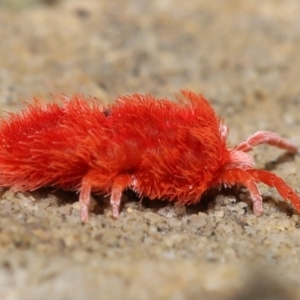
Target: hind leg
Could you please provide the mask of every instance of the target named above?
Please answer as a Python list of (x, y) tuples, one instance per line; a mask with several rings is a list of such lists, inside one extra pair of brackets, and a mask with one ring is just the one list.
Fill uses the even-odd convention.
[(292, 153), (296, 153), (297, 151), (297, 146), (293, 144), (293, 143), (273, 132), (267, 131), (258, 131), (247, 139), (241, 143), (237, 146), (236, 146), (235, 150), (247, 152), (252, 150), (254, 146), (256, 146), (262, 144), (268, 144), (279, 148), (284, 149)]
[(81, 188), (79, 198), (80, 208), (81, 222), (83, 223), (87, 223), (89, 219), (89, 212), (90, 196), (92, 185), (90, 181), (86, 179), (82, 180)]
[[(110, 202), (112, 211), (112, 217), (118, 220), (121, 201), (122, 194), (125, 189), (131, 185), (132, 181), (131, 175), (123, 174), (116, 177), (113, 183), (111, 190)], [(79, 199), (80, 205), (80, 209), (81, 219), (82, 223), (87, 223), (89, 219), (89, 213), (90, 195), (92, 190), (92, 186), (96, 187), (91, 180), (86, 177), (82, 180)]]
[(112, 216), (114, 219), (118, 219), (119, 215), (121, 200), (122, 194), (125, 189), (131, 185), (132, 181), (132, 179), (130, 175), (124, 174), (116, 177), (113, 184), (111, 191), (111, 193), (110, 201), (112, 212)]

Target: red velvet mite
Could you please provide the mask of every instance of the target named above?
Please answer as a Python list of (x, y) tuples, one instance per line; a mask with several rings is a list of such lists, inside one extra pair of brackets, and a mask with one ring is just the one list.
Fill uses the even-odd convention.
[(186, 91), (182, 91), (184, 98), (179, 104), (165, 99), (158, 100), (150, 95), (135, 94), (118, 98), (114, 104), (105, 107), (97, 105), (95, 100), (90, 105), (81, 94), (70, 97), (56, 96), (59, 101), (46, 104), (36, 101), (19, 113), (12, 113), (0, 119), (0, 187), (11, 187), (16, 191), (33, 190), (47, 186), (78, 191), (81, 208), (81, 222), (88, 222), (89, 216), (90, 192), (109, 194), (113, 218), (118, 218), (122, 192), (126, 189), (132, 189), (140, 196), (145, 196), (151, 199), (166, 199), (178, 205), (193, 204), (199, 202), (203, 193), (214, 187), (239, 185), (248, 188), (253, 202), (253, 209), (256, 216), (263, 213), (262, 198), (256, 183), (261, 182), (276, 189), (284, 199), (290, 201), (293, 207), (300, 213), (300, 198), (280, 177), (268, 171), (254, 168), (254, 160), (247, 152), (257, 145), (264, 143), (281, 148), (293, 153), (297, 153), (297, 146), (273, 132), (259, 131), (232, 149), (227, 146), (228, 129), (220, 120), (211, 106), (201, 95)]

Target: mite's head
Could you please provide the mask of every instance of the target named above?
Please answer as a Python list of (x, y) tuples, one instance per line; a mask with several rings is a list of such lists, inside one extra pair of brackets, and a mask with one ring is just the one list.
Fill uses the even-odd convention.
[(254, 167), (254, 160), (252, 156), (242, 151), (233, 149), (234, 150), (230, 150), (230, 157), (227, 166), (227, 168), (233, 168), (246, 169), (250, 169)]
[[(225, 168), (228, 169), (233, 168), (248, 169), (253, 168), (254, 164), (254, 160), (252, 156), (248, 154), (243, 151), (237, 150), (236, 147), (233, 149), (226, 149), (229, 151), (229, 155), (228, 160), (225, 164)], [(220, 135), (224, 140), (227, 140), (229, 134), (229, 130), (227, 126), (221, 122), (220, 123), (219, 129)]]

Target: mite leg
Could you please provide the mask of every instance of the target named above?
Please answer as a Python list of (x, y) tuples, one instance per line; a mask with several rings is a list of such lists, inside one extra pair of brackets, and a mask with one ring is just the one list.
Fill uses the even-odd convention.
[(289, 200), (296, 211), (300, 213), (300, 197), (294, 192), (292, 188), (285, 183), (283, 179), (276, 175), (270, 172), (264, 170), (260, 170), (252, 169), (246, 171), (258, 180), (271, 187), (275, 187), (278, 192), (282, 197), (285, 200)]
[(258, 131), (247, 139), (238, 145), (235, 149), (236, 150), (247, 152), (252, 150), (254, 146), (256, 146), (262, 144), (267, 144), (278, 147), (279, 148), (284, 149), (292, 153), (296, 153), (297, 151), (297, 146), (295, 145), (291, 142), (286, 139), (283, 138), (277, 134), (269, 131)]
[(131, 176), (126, 174), (122, 174), (122, 175), (117, 176), (115, 180), (114, 181), (111, 192), (110, 202), (112, 211), (112, 216), (114, 219), (118, 219), (119, 215), (121, 200), (123, 190), (124, 190), (128, 187), (129, 187), (132, 182), (132, 180)]
[(254, 177), (246, 171), (245, 171), (241, 169), (235, 168), (230, 170), (226, 170), (221, 176), (219, 180), (219, 183), (229, 186), (238, 185), (242, 185), (246, 187), (249, 191), (253, 202), (253, 210), (255, 215), (262, 215), (263, 212), (262, 197), (260, 193)]
[(219, 127), (219, 130), (222, 137), (227, 138), (229, 133), (228, 127), (224, 124), (221, 123)]
[(80, 195), (79, 194), (80, 210), (82, 224), (88, 222), (89, 218), (89, 213), (90, 195), (92, 186), (90, 181), (86, 179), (83, 179), (81, 186)]
[(123, 189), (121, 187), (117, 186), (113, 186), (110, 199), (111, 208), (112, 212), (112, 216), (114, 219), (118, 219), (119, 216), (120, 206), (122, 194)]

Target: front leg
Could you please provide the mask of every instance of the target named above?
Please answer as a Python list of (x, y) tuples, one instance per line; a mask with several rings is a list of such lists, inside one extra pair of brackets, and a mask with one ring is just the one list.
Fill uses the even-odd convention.
[(256, 146), (262, 144), (267, 144), (283, 149), (287, 150), (288, 152), (295, 153), (297, 152), (297, 146), (288, 140), (284, 138), (273, 132), (267, 131), (258, 131), (247, 139), (248, 140), (244, 141), (237, 146), (236, 145), (235, 150), (247, 152), (252, 150), (254, 146)]
[(279, 193), (285, 201), (289, 201), (297, 212), (300, 213), (300, 198), (299, 196), (283, 179), (276, 175), (268, 171), (263, 170), (251, 169), (246, 171), (248, 172), (247, 173), (254, 177), (258, 182), (262, 182), (267, 185), (271, 187), (275, 187)]
[(226, 170), (220, 175), (218, 184), (222, 184), (226, 186), (242, 185), (243, 186), (247, 188), (250, 193), (252, 199), (253, 205), (253, 210), (255, 215), (259, 216), (263, 214), (262, 196), (261, 196), (260, 192), (256, 183), (255, 177), (248, 173), (248, 170), (245, 170), (237, 168), (234, 168)]

